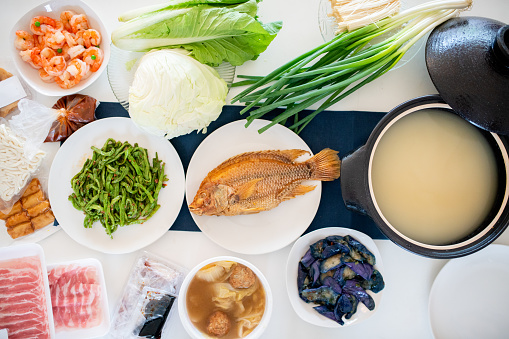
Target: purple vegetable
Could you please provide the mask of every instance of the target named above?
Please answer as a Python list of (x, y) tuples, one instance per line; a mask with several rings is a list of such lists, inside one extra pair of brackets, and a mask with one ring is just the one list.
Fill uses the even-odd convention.
[(311, 254), (311, 249), (309, 249), (303, 257), (302, 256), (301, 262), (303, 266), (307, 269), (309, 269), (312, 263), (316, 261), (316, 260)]
[(343, 293), (342, 292), (341, 286), (339, 284), (335, 279), (329, 276), (327, 276), (323, 281), (323, 285), (326, 286), (330, 287), (333, 291), (339, 294)]
[(325, 259), (339, 253), (349, 253), (350, 249), (345, 245), (340, 243), (336, 243), (325, 247), (322, 252), (322, 258)]
[(354, 272), (361, 277), (366, 280), (369, 280), (373, 272), (373, 268), (370, 264), (366, 263), (358, 262), (348, 262), (344, 264), (347, 266)]
[(340, 325), (344, 325), (344, 323), (340, 316), (340, 318), (338, 320), (337, 318), (334, 311), (331, 311), (328, 306), (320, 305), (322, 306), (318, 306), (314, 307), (315, 310), (322, 315), (334, 321), (339, 323)]
[(297, 284), (299, 292), (303, 290), (305, 287), (306, 278), (308, 273), (304, 268), (302, 264), (299, 264), (298, 267)]
[(345, 293), (346, 293), (350, 294), (356, 298), (364, 304), (369, 310), (373, 310), (375, 308), (375, 304), (374, 301), (370, 295), (363, 289), (358, 281), (351, 279), (353, 280), (348, 280), (343, 287), (344, 294)]
[(326, 286), (321, 286), (321, 287), (310, 289), (306, 289), (301, 292), (300, 295), (303, 300), (307, 302), (315, 302), (320, 304), (324, 304), (332, 306), (336, 304), (337, 299), (339, 298), (339, 294), (333, 291), (330, 287)]
[(320, 262), (317, 260), (312, 264), (310, 269), (309, 274), (312, 279), (312, 283), (313, 285), (316, 284), (320, 276)]

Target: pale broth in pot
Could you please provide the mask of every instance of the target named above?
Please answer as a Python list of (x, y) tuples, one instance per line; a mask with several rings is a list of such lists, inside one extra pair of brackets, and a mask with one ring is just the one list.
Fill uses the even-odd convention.
[(481, 225), (490, 212), (495, 200), (498, 182), (496, 161), (491, 147), (480, 131), (472, 125), (455, 114), (437, 109), (425, 109), (407, 115), (394, 123), (381, 138), (375, 148), (371, 168), (371, 183), (375, 201), (385, 219), (398, 231), (409, 238), (421, 243), (433, 245), (442, 245), (455, 242), (467, 236)]

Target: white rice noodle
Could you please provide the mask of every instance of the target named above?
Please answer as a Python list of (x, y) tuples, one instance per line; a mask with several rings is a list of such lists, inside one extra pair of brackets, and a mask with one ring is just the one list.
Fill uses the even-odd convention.
[(2, 124), (0, 126), (0, 198), (5, 201), (10, 201), (15, 195), (19, 193), (26, 184), (31, 175), (35, 172), (40, 165), (45, 154), (44, 152), (38, 151), (31, 161), (25, 156), (23, 148), (23, 143), (6, 125)]

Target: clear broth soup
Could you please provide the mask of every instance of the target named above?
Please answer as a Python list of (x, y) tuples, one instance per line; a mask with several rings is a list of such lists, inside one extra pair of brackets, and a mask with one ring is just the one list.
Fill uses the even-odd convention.
[[(236, 288), (232, 286), (230, 277), (236, 266), (252, 271), (242, 264), (230, 261), (219, 261), (208, 265), (199, 270), (190, 282), (186, 296), (186, 306), (189, 317), (194, 326), (207, 337), (224, 339), (243, 338), (253, 331), (260, 322), (265, 311), (265, 291), (258, 277), (254, 274), (253, 284), (249, 287)], [(217, 311), (224, 313), (229, 320), (229, 332), (221, 336), (209, 332), (210, 317)], [(223, 325), (222, 320), (214, 319), (218, 324), (213, 326), (220, 329)]]
[(479, 130), (455, 114), (436, 109), (425, 109), (408, 115), (395, 122), (381, 138), (374, 151), (371, 172), (371, 182), (375, 199), (382, 214), (393, 227), (409, 238), (425, 244), (436, 245), (443, 245), (455, 242), (467, 236), (481, 225), (491, 210), (496, 196), (498, 182), (496, 161), (491, 147)]

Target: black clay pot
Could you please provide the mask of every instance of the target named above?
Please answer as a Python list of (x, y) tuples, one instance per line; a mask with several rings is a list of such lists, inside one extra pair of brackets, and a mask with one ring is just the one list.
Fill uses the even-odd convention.
[(425, 50), (425, 58), (428, 71), (432, 81), (443, 99), (461, 116), (476, 125), (489, 131), (501, 134), (509, 134), (509, 25), (491, 19), (479, 17), (458, 17), (447, 21), (433, 30), (428, 39)]
[(394, 228), (382, 214), (373, 193), (370, 173), (374, 153), (379, 140), (390, 127), (397, 121), (407, 115), (423, 109), (434, 108), (456, 114), (451, 108), (440, 96), (432, 95), (417, 98), (404, 103), (391, 110), (376, 126), (364, 146), (342, 160), (341, 177), (341, 186), (344, 202), (348, 208), (369, 215), (375, 222), (381, 231), (391, 240), (398, 245), (414, 253), (431, 258), (453, 258), (467, 255), (479, 250), (491, 243), (507, 228), (509, 219), (509, 209), (507, 205), (509, 191), (508, 186), (509, 182), (508, 178), (509, 160), (508, 154), (509, 144), (507, 137), (479, 129), (494, 151), (498, 173), (498, 189), (496, 198), (490, 213), (485, 220), (476, 230), (466, 237), (455, 242), (443, 245), (432, 245), (421, 243), (407, 237)]

